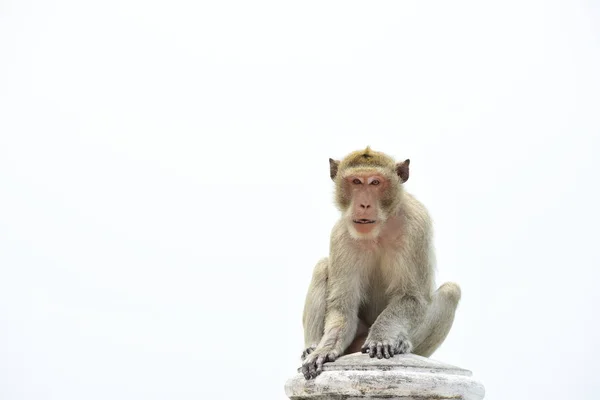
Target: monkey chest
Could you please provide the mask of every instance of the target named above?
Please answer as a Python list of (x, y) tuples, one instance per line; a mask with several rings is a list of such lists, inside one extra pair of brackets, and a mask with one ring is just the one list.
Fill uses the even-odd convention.
[(391, 297), (389, 293), (398, 293), (395, 287), (399, 282), (398, 277), (390, 276), (389, 266), (379, 265), (368, 274), (366, 285), (364, 286), (363, 301), (359, 310), (359, 317), (366, 323), (371, 325), (382, 311), (388, 306)]

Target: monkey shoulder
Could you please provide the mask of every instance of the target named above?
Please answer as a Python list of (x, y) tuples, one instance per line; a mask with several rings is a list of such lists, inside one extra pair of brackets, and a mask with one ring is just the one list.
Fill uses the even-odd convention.
[(430, 215), (424, 204), (413, 195), (405, 192), (404, 208), (404, 212), (406, 219), (406, 223), (409, 227), (425, 233), (429, 235), (432, 228), (432, 223)]

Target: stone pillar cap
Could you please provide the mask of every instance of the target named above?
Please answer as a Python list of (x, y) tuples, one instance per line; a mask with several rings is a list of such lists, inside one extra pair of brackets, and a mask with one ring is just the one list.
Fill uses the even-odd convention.
[(471, 371), (413, 354), (397, 355), (389, 359), (370, 358), (367, 354), (355, 353), (338, 358), (335, 362), (325, 363), (322, 372), (317, 378), (306, 381), (301, 372), (289, 379), (285, 386), (285, 393), (291, 400), (300, 400), (379, 399), (420, 399), (453, 399), (478, 400), (483, 399), (485, 393), (483, 385), (472, 377)]

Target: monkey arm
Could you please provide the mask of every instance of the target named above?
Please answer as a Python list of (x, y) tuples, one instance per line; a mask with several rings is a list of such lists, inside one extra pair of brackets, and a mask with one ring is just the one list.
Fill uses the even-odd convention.
[(358, 325), (358, 311), (354, 312), (341, 309), (333, 308), (328, 311), (328, 312), (325, 324), (324, 334), (317, 348), (327, 349), (329, 351), (333, 351), (338, 355), (342, 354), (354, 339)]
[(337, 306), (329, 306), (325, 322), (324, 334), (316, 349), (305, 357), (302, 367), (302, 371), (306, 379), (314, 378), (322, 372), (322, 367), (325, 362), (335, 361), (351, 343), (357, 330), (358, 320), (358, 302), (354, 313), (350, 309)]
[(309, 288), (306, 297), (302, 320), (304, 329), (305, 349), (302, 357), (303, 359), (315, 349), (323, 336), (327, 303), (327, 271), (329, 262), (327, 258), (319, 260), (315, 267)]
[(426, 302), (422, 295), (413, 294), (404, 294), (392, 297), (388, 305), (377, 318), (370, 329), (369, 334), (362, 349), (363, 352), (368, 352), (371, 357), (386, 358), (393, 357), (394, 354), (401, 354), (411, 352), (413, 346), (408, 333), (420, 324), (424, 317), (426, 309)]
[(392, 334), (404, 333), (408, 334), (411, 330), (419, 324), (423, 318), (426, 308), (426, 301), (419, 295), (406, 294), (393, 297), (387, 306), (373, 324), (371, 331), (380, 331)]
[(336, 263), (336, 257), (332, 257), (332, 264), (330, 270), (330, 274), (327, 284), (327, 304), (323, 335), (315, 350), (306, 356), (303, 363), (302, 371), (306, 378), (316, 377), (322, 370), (323, 363), (334, 360), (341, 355), (352, 342), (356, 333), (358, 324), (358, 311), (361, 297), (359, 269), (351, 263)]
[(326, 311), (323, 335), (317, 347), (335, 352), (341, 355), (352, 342), (358, 326), (358, 314), (364, 283), (364, 265), (371, 265), (373, 261), (366, 255), (349, 247), (349, 241), (352, 243), (345, 233), (345, 224), (341, 221), (333, 227), (330, 244), (330, 252), (327, 285)]

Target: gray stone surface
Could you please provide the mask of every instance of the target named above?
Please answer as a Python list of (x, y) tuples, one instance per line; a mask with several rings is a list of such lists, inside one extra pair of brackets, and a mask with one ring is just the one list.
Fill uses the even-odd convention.
[(370, 358), (367, 354), (355, 353), (340, 358), (334, 362), (325, 364), (323, 372), (315, 379), (306, 381), (301, 373), (289, 379), (285, 386), (286, 395), (293, 400), (315, 400), (400, 399), (404, 400), (449, 399), (480, 400), (484, 398), (484, 386), (473, 377), (470, 371), (412, 354), (404, 355), (397, 355), (390, 359)]

